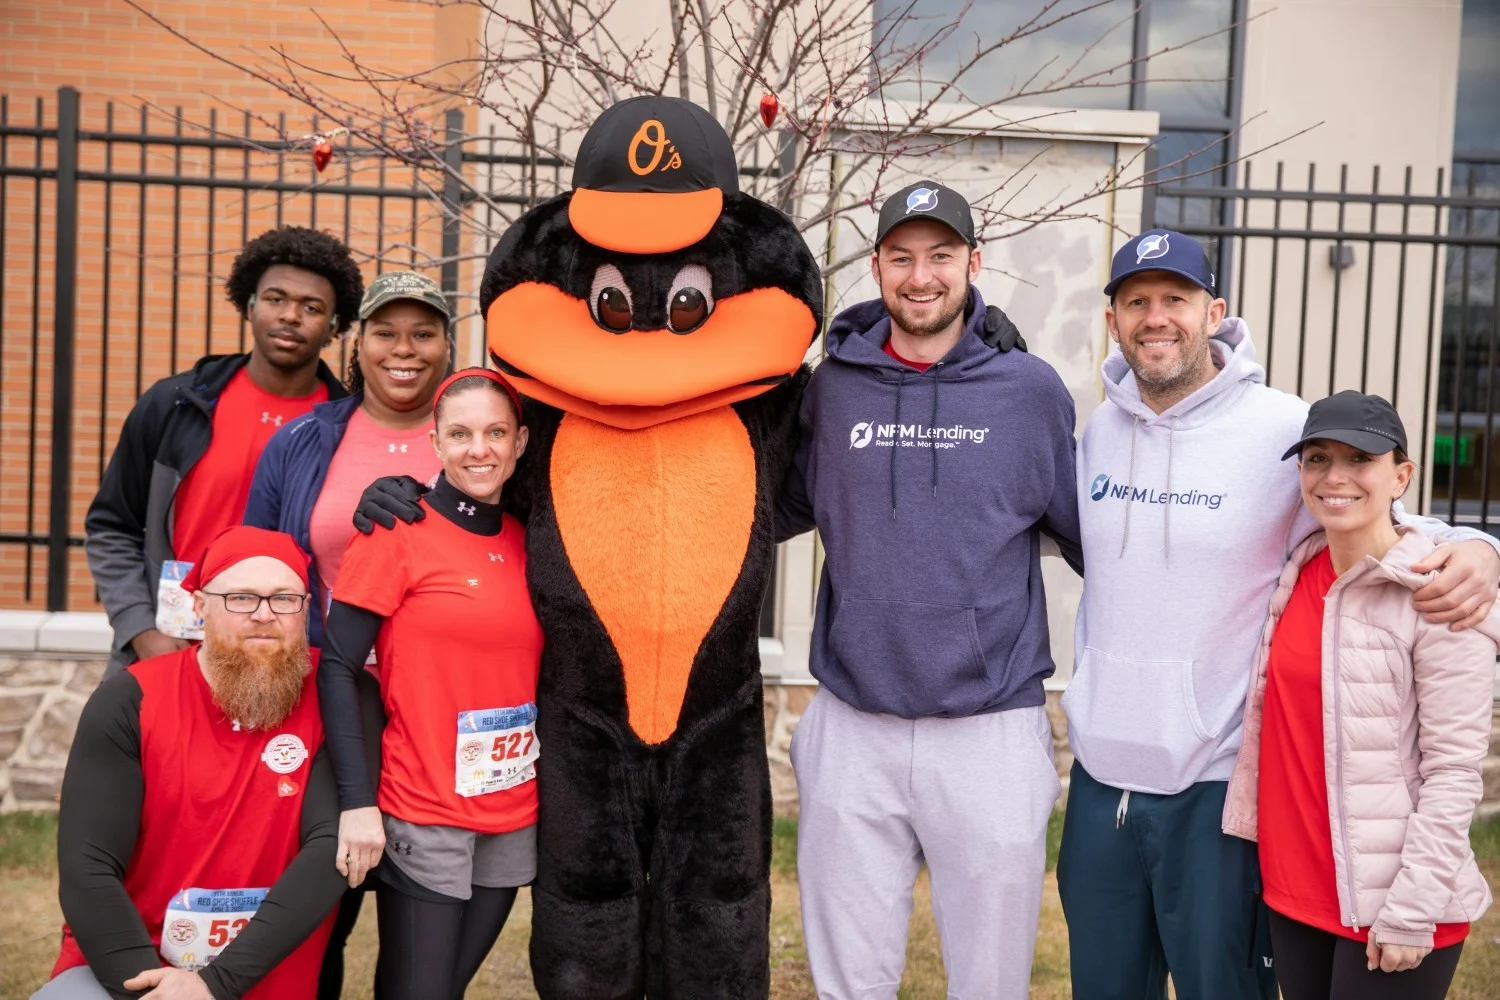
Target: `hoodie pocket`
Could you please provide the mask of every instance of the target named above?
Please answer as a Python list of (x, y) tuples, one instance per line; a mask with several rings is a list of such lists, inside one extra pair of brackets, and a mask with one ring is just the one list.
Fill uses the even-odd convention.
[(985, 682), (985, 663), (978, 636), (974, 609), (970, 606), (901, 601), (846, 598), (841, 601), (829, 637), (830, 647), (865, 707), (909, 717), (966, 713)]
[(1174, 794), (1194, 782), (1218, 749), (1218, 734), (1207, 731), (1200, 717), (1193, 689), (1192, 660), (1134, 660), (1085, 646), (1076, 671), (1063, 696), (1062, 705), (1069, 721), (1069, 737), (1077, 756), (1093, 779), (1116, 787), (1162, 794)]

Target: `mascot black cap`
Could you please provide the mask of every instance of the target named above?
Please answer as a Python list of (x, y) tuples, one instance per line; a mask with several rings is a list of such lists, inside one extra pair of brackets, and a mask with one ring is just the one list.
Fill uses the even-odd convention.
[(734, 151), (724, 130), (705, 110), (686, 100), (662, 96), (644, 96), (625, 100), (605, 110), (585, 134), (577, 156), (569, 214), (570, 226), (587, 242), (610, 251), (634, 254), (660, 254), (690, 246), (711, 232), (723, 209), (724, 197), (738, 192), (738, 174)]

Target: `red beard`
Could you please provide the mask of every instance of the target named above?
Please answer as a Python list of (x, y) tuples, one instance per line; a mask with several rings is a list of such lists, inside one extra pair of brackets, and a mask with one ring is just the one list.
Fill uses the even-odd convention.
[(299, 701), (311, 665), (305, 636), (298, 634), (272, 646), (265, 644), (241, 645), (234, 634), (214, 629), (206, 624), (203, 652), (207, 677), (216, 703), (227, 717), (248, 728), (262, 730), (274, 729), (288, 717)]

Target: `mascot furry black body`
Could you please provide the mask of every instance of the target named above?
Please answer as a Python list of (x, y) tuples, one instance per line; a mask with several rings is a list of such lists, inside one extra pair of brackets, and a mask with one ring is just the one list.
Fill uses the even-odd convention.
[(787, 217), (739, 191), (732, 147), (717, 122), (685, 100), (649, 97), (622, 102), (603, 113), (582, 142), (572, 190), (517, 219), (490, 256), (481, 292), (491, 358), (528, 399), (528, 579), (546, 638), (539, 693), (539, 863), (533, 894), (532, 970), (543, 1000), (764, 998), (768, 993), (769, 874), (771, 807), (758, 654), (758, 615), (773, 564), (772, 509), (795, 446), (798, 408), (808, 371), (800, 363), (821, 325), (821, 280), (805, 243)]

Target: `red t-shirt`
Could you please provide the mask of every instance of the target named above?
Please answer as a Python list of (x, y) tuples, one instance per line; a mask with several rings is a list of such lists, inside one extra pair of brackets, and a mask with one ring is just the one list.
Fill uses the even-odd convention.
[[(352, 538), (340, 570), (338, 600), (385, 616), (376, 644), (383, 700), (389, 720), (384, 733), (378, 803), (382, 811), (410, 823), (451, 826), (484, 834), (511, 832), (536, 822), (536, 782), (530, 779), (499, 791), (459, 795), (461, 762), (475, 763), (464, 754), (505, 753), (494, 728), (473, 721), (500, 712), (535, 717), (535, 698), (543, 636), (527, 590), (523, 526), (507, 515), (499, 535), (487, 536), (466, 531), (429, 507), (424, 520)], [(530, 740), (511, 740), (510, 753), (531, 752)]]
[[(126, 866), (124, 886), (158, 950), (170, 904), (177, 914), (168, 926), (186, 964), (203, 962), (202, 950), (216, 932), (228, 941), (240, 929), (238, 920), (226, 919), (222, 928), (206, 916), (207, 932), (197, 927), (179, 907), (186, 890), (268, 889), (274, 885), (300, 850), (302, 806), (312, 760), (324, 739), (313, 671), (309, 675), (299, 702), (289, 717), (274, 731), (235, 729), (216, 703), (197, 663), (197, 645), (137, 663), (129, 668), (141, 686), (140, 751), (144, 796), (136, 847)], [(333, 914), (314, 933), (245, 995), (246, 1000), (314, 1000)], [(87, 962), (67, 926), (53, 976)]]
[(884, 350), (890, 357), (899, 362), (920, 372), (924, 372), (931, 367), (932, 362), (923, 362), (913, 361), (903, 357), (897, 353), (893, 345), (892, 339), (888, 338), (885, 345)]
[(221, 394), (214, 409), (212, 438), (207, 449), (184, 477), (176, 492), (173, 511), (173, 550), (178, 560), (193, 562), (199, 558), (208, 545), (224, 529), (242, 522), (257, 462), (266, 443), (279, 428), (328, 398), (327, 386), (320, 383), (314, 393), (305, 397), (289, 398), (268, 393), (256, 386), (244, 367), (232, 377)]
[[(1342, 923), (1336, 888), (1324, 746), (1322, 679), (1322, 645), (1324, 601), (1337, 577), (1326, 548), (1304, 566), (1271, 640), (1263, 715), (1258, 792), (1259, 846), (1264, 902), (1278, 913), (1329, 933), (1360, 941), (1368, 939), (1368, 927), (1356, 931)], [(1469, 924), (1438, 924), (1433, 947), (1444, 948), (1466, 938)]]

